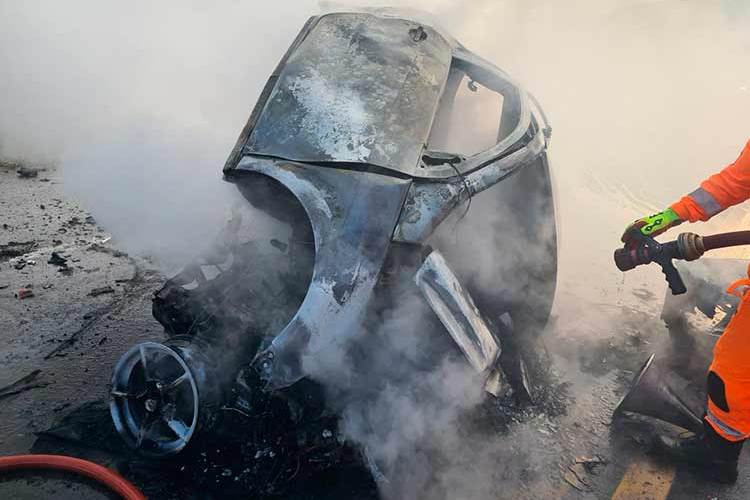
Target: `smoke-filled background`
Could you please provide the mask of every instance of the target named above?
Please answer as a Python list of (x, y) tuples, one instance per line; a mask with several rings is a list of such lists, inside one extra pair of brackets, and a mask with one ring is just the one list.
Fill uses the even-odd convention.
[[(320, 11), (365, 3), (298, 1), (153, 2), (14, 1), (0, 1), (0, 155), (58, 162), (65, 184), (128, 251), (153, 256), (167, 269), (177, 267), (210, 241), (225, 221), (235, 188), (221, 181), (221, 168), (266, 80), (306, 19)], [(550, 155), (555, 178), (560, 242), (559, 286), (554, 311), (557, 329), (594, 337), (610, 326), (588, 310), (587, 304), (604, 302), (616, 307), (627, 289), (647, 283), (658, 297), (664, 285), (653, 270), (634, 271), (624, 282), (610, 260), (625, 223), (659, 209), (695, 188), (701, 179), (734, 159), (750, 135), (750, 3), (743, 0), (472, 0), (413, 1), (390, 4), (428, 11), (465, 46), (506, 70), (539, 99), (554, 127)], [(487, 443), (449, 432), (457, 415), (480, 399), (469, 374), (446, 361), (430, 378), (417, 381), (420, 390), (439, 394), (426, 405), (413, 402), (413, 392), (396, 387), (379, 395), (376, 404), (348, 408), (344, 429), (382, 463), (407, 450), (414, 451), (414, 482), (394, 494), (405, 498), (427, 490), (431, 498), (486, 498), (495, 489), (503, 456), (512, 456), (514, 445), (534, 443), (527, 428), (519, 428), (511, 440)], [(420, 443), (437, 435), (442, 436), (446, 462), (437, 485), (420, 475)], [(748, 221), (740, 208), (695, 231), (735, 227)], [(396, 313), (383, 329), (408, 329), (418, 319)], [(403, 425), (386, 435), (370, 427), (373, 420)], [(403, 348), (419, 352), (419, 338), (403, 337)], [(367, 410), (388, 412), (364, 417)], [(523, 213), (513, 214), (523, 224)]]

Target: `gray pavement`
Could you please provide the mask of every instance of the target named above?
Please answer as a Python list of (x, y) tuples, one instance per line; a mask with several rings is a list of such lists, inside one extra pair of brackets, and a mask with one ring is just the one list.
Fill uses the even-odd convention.
[[(34, 250), (18, 258), (2, 258), (0, 268), (0, 388), (36, 370), (41, 370), (34, 383), (41, 386), (0, 400), (0, 456), (28, 452), (37, 438), (35, 433), (49, 428), (64, 414), (84, 402), (106, 399), (111, 368), (125, 348), (140, 339), (163, 337), (161, 326), (150, 315), (150, 295), (161, 280), (147, 265), (116, 250), (108, 235), (74, 202), (64, 197), (60, 189), (58, 173), (52, 169), (40, 172), (36, 178), (22, 179), (12, 170), (0, 168), (0, 245), (16, 242), (33, 242)], [(56, 498), (94, 498), (102, 496), (86, 482), (56, 475), (50, 484), (37, 478), (28, 484), (24, 478), (0, 483), (0, 498), (41, 498), (53, 493)], [(53, 250), (67, 259), (68, 271), (47, 263)], [(19, 289), (30, 287), (35, 296), (21, 300), (15, 297)], [(91, 290), (111, 286), (112, 292), (92, 297)]]

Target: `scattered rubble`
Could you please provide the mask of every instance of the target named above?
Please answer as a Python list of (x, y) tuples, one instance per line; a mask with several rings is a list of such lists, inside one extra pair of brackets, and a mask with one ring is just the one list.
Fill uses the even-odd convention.
[(63, 257), (57, 252), (53, 251), (48, 261), (47, 260), (48, 264), (49, 264), (61, 267), (67, 267), (67, 259)]
[[(105, 246), (99, 243), (93, 243), (86, 249), (90, 251), (95, 251), (108, 254), (114, 257), (127, 257), (128, 255), (127, 253)], [(103, 244), (105, 241), (102, 241)]]
[(596, 474), (596, 468), (605, 465), (609, 462), (597, 454), (592, 457), (582, 456), (576, 457), (574, 463), (567, 466), (563, 473), (563, 480), (577, 490), (583, 492), (588, 492), (592, 490), (592, 485), (587, 474)]
[(583, 465), (587, 472), (591, 473), (595, 472), (596, 468), (599, 466), (607, 465), (608, 461), (600, 456), (596, 455), (591, 457), (582, 456), (575, 458), (575, 464)]
[[(0, 262), (24, 255), (31, 252), (36, 248), (37, 244), (33, 239), (32, 241), (20, 242), (10, 241), (6, 244), (0, 245)], [(7, 224), (3, 227), (7, 229)]]
[(74, 450), (94, 449), (112, 452), (127, 462), (123, 471), (150, 498), (189, 498), (196, 489), (202, 492), (201, 498), (256, 498), (269, 500), (283, 498), (340, 498), (377, 499), (377, 489), (362, 461), (363, 455), (349, 445), (333, 440), (321, 440), (321, 425), (332, 429), (336, 419), (327, 416), (300, 429), (290, 426), (288, 408), (281, 399), (274, 399), (272, 404), (251, 408), (248, 414), (234, 411), (218, 411), (215, 435), (197, 439), (189, 448), (167, 460), (142, 459), (132, 454), (116, 433), (112, 425), (107, 401), (92, 401), (62, 412), (56, 407), (51, 410), (61, 415), (51, 428), (38, 432), (39, 439), (32, 449), (38, 453), (58, 453), (66, 447), (75, 446)]
[(77, 342), (83, 334), (99, 321), (100, 318), (109, 313), (114, 315), (123, 309), (133, 298), (142, 295), (146, 289), (151, 289), (156, 281), (161, 279), (159, 273), (154, 273), (140, 268), (136, 268), (134, 276), (131, 280), (132, 286), (125, 290), (124, 294), (120, 295), (117, 300), (113, 300), (92, 311), (87, 312), (84, 316), (84, 320), (83, 324), (44, 356), (45, 361), (54, 357), (63, 357), (67, 355), (63, 351), (69, 348)]
[(107, 285), (107, 286), (100, 287), (92, 289), (89, 293), (89, 296), (95, 297), (104, 294), (114, 293), (115, 291), (111, 286)]
[(577, 490), (583, 492), (591, 491), (591, 484), (589, 483), (583, 470), (583, 466), (579, 464), (575, 464), (568, 467), (563, 476), (563, 479), (570, 485)]
[(37, 177), (39, 170), (32, 168), (24, 166), (19, 166), (16, 172), (19, 178), (32, 178)]
[(4, 399), (10, 396), (36, 388), (45, 387), (50, 384), (42, 382), (35, 382), (36, 379), (41, 372), (41, 369), (36, 369), (29, 374), (4, 387), (0, 388), (0, 400)]

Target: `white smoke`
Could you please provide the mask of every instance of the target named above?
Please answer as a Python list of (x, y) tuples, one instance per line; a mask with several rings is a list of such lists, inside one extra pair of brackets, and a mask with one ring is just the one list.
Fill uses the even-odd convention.
[(0, 150), (6, 156), (53, 160), (61, 165), (65, 189), (79, 197), (95, 216), (129, 251), (155, 256), (168, 268), (184, 262), (210, 241), (224, 223), (235, 189), (221, 181), (221, 169), (267, 78), (306, 19), (316, 11), (315, 2), (224, 2), (210, 5), (197, 2), (129, 2), (125, 5), (85, 0), (65, 3), (50, 1), (0, 2)]

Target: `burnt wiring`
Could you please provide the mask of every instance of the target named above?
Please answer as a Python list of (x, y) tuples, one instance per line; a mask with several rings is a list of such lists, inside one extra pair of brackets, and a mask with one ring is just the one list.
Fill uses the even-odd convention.
[(456, 174), (460, 179), (464, 186), (468, 195), (468, 199), (465, 210), (459, 218), (455, 221), (454, 226), (454, 230), (458, 225), (467, 215), (470, 209), (473, 196), (465, 176), (458, 170), (454, 163), (450, 162), (448, 164), (452, 167)]

